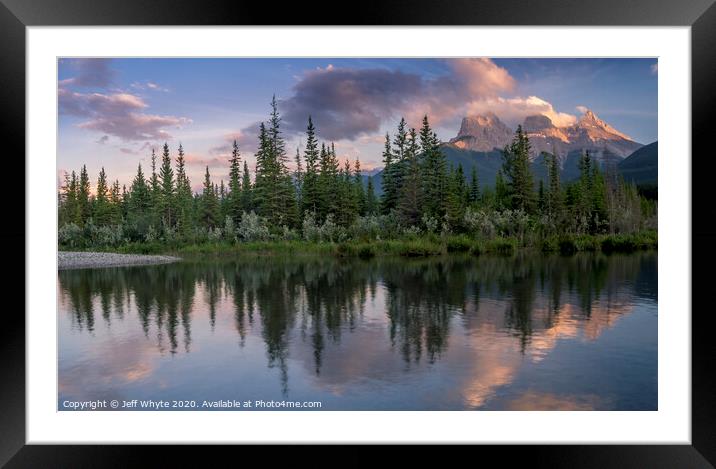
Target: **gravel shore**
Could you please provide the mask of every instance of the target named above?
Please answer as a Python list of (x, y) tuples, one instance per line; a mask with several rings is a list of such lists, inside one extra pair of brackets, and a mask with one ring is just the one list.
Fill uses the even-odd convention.
[(156, 255), (146, 255), (124, 254), (97, 252), (66, 252), (60, 251), (58, 254), (58, 270), (66, 269), (106, 267), (170, 263), (181, 259), (172, 256)]

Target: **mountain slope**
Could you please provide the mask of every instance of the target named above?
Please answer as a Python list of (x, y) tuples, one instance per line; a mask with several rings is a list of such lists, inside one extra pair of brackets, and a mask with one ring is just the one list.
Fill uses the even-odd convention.
[(618, 170), (624, 176), (625, 180), (639, 184), (658, 184), (658, 142), (654, 142), (637, 150), (618, 164)]

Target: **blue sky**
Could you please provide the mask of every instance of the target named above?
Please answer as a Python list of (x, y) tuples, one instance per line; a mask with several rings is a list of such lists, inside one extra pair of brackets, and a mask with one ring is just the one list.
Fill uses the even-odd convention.
[(359, 159), (364, 169), (378, 167), (385, 132), (392, 132), (401, 116), (405, 116), (411, 126), (418, 126), (420, 118), (427, 113), (442, 141), (455, 137), (463, 116), (492, 111), (513, 128), (529, 114), (545, 114), (557, 125), (568, 125), (578, 119), (584, 106), (622, 132), (643, 144), (657, 140), (657, 59), (485, 59), (296, 58), (172, 59), (59, 59), (58, 77), (59, 122), (58, 167), (60, 174), (86, 165), (93, 180), (103, 165), (111, 178), (129, 184), (139, 162), (147, 173), (151, 151), (168, 141), (174, 156), (180, 141), (185, 149), (192, 186), (199, 187), (206, 164), (216, 180), (228, 178), (228, 147), (234, 138), (252, 168), (258, 123), (268, 117), (270, 99), (275, 93), (284, 119), (283, 127), (291, 155), (301, 144), (308, 114), (312, 115), (322, 141), (334, 141), (340, 158)]

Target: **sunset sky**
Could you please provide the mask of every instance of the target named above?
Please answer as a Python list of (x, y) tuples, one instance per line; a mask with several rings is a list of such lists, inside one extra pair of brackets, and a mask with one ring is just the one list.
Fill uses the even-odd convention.
[(442, 141), (456, 136), (462, 116), (492, 111), (513, 129), (529, 114), (546, 114), (557, 125), (568, 125), (578, 119), (585, 107), (622, 132), (643, 144), (657, 140), (657, 59), (361, 59), (351, 58), (91, 59), (60, 58), (58, 65), (59, 134), (58, 139), (58, 177), (86, 163), (93, 182), (103, 165), (110, 179), (129, 184), (140, 161), (148, 174), (151, 150), (168, 142), (174, 158), (180, 141), (187, 155), (188, 173), (195, 188), (200, 186), (206, 164), (215, 180), (227, 179), (230, 143), (237, 138), (242, 155), (252, 168), (259, 121), (267, 120), (271, 95), (276, 94), (291, 157), (302, 144), (308, 114), (312, 115), (320, 140), (335, 142), (339, 159), (358, 157), (366, 170), (380, 166), (382, 144), (386, 131), (392, 132), (402, 115), (416, 128), (426, 112)]

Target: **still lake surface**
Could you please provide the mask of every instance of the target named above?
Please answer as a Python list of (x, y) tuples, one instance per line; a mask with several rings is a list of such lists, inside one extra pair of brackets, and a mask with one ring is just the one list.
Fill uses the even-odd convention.
[(58, 271), (59, 411), (67, 400), (140, 400), (195, 401), (199, 411), (204, 401), (262, 401), (320, 402), (323, 410), (657, 410), (657, 252), (644, 252), (626, 255), (580, 254), (570, 257), (523, 254), (512, 257), (447, 257), (423, 259), (382, 258), (368, 261), (307, 258), (263, 258), (115, 268)]

